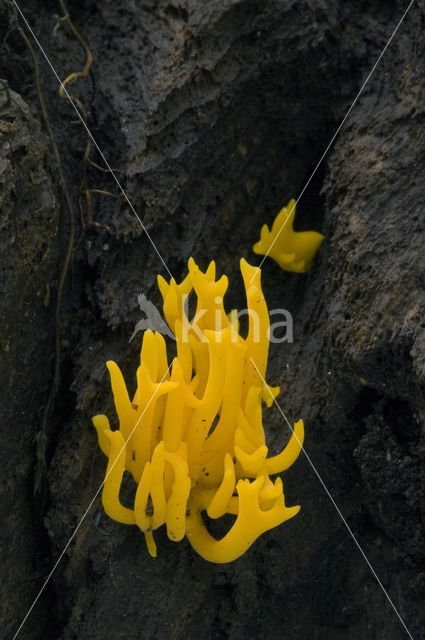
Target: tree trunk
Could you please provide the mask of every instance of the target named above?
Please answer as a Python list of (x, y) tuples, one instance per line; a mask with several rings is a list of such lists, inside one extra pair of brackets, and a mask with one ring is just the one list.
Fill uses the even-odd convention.
[[(12, 638), (56, 562), (60, 561), (19, 633), (18, 638), (230, 639), (289, 638), (402, 640), (407, 637), (424, 638), (425, 483), (425, 320), (424, 40), (425, 2), (415, 1), (328, 150), (328, 146), (408, 5), (407, 1), (362, 3), (346, 0), (247, 0), (104, 2), (68, 2), (69, 23), (59, 3), (29, 0), (18, 4), (61, 80), (85, 67), (84, 39), (93, 57), (92, 67), (65, 87), (75, 98), (94, 140), (89, 137), (68, 99), (59, 98), (59, 83), (11, 2), (0, 3), (2, 54), (0, 91), (1, 313), (2, 474), (1, 621), (7, 636)], [(103, 511), (98, 491), (106, 466), (90, 417), (103, 412), (116, 421), (105, 361), (116, 360), (130, 381), (137, 366), (141, 334), (128, 341), (142, 315), (136, 297), (142, 292), (160, 309), (156, 274), (183, 279), (191, 255), (203, 269), (215, 259), (219, 275), (226, 272), (231, 283), (226, 299), (230, 309), (245, 306), (238, 259), (260, 264), (252, 250), (261, 230), (292, 197), (298, 198), (296, 228), (320, 230), (326, 237), (310, 274), (287, 273), (267, 258), (262, 268), (263, 288), (269, 309), (288, 309), (293, 316), (294, 342), (271, 345), (267, 380), (282, 387), (278, 402), (291, 424), (302, 416), (306, 427), (305, 453), (283, 477), (286, 503), (303, 507), (296, 517), (263, 535), (240, 560), (224, 565), (211, 564), (196, 555), (186, 540), (175, 545), (161, 528), (157, 534), (158, 558), (148, 556), (141, 531), (111, 521)], [(288, 429), (276, 406), (263, 414), (268, 440), (277, 449)], [(85, 153), (101, 168), (108, 162), (116, 177), (83, 159)]]

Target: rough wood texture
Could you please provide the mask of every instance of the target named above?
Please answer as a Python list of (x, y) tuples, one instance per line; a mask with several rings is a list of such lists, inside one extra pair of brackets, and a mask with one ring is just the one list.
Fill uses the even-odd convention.
[[(70, 17), (88, 44), (95, 60), (89, 77), (71, 85), (84, 107), (88, 125), (173, 275), (179, 280), (191, 255), (204, 267), (211, 258), (232, 279), (228, 300), (233, 308), (243, 306), (238, 258), (259, 261), (250, 250), (261, 229), (291, 197), (297, 197), (405, 9), (408, 2), (249, 0), (117, 2), (69, 2)], [(322, 231), (326, 237), (314, 270), (308, 275), (288, 274), (267, 260), (263, 268), (263, 285), (269, 308), (288, 308), (294, 317), (294, 344), (273, 346), (268, 379), (282, 388), (279, 403), (290, 420), (305, 418), (309, 456), (414, 637), (424, 639), (425, 477), (425, 322), (424, 38), (425, 4), (417, 0), (299, 204), (298, 226)], [(8, 84), (0, 84), (0, 160), (2, 315), (1, 385), (1, 620), (8, 637), (12, 636), (99, 487), (106, 466), (89, 419), (99, 411), (114, 415), (104, 362), (114, 358), (130, 377), (135, 368), (140, 337), (127, 343), (140, 316), (136, 295), (142, 291), (157, 304), (156, 273), (167, 273), (125, 200), (94, 195), (94, 217), (112, 231), (83, 226), (77, 199), (87, 138), (68, 102), (59, 100), (57, 82), (43, 61), (40, 79), (74, 207), (77, 235), (61, 307), (61, 383), (44, 431), (41, 426), (54, 375), (54, 335), (57, 289), (70, 230), (54, 158), (37, 101), (32, 60), (17, 29), (12, 4), (0, 4), (1, 76)], [(186, 542), (174, 544), (160, 531), (157, 560), (149, 558), (140, 532), (107, 519), (97, 498), (21, 632), (19, 638), (189, 638), (289, 638), (401, 640), (408, 637), (306, 458), (301, 458), (283, 478), (288, 504), (302, 504), (299, 516), (263, 536), (242, 559), (228, 566), (214, 566), (197, 557)], [(64, 22), (55, 27), (56, 2), (26, 1), (25, 14), (62, 79), (84, 66), (83, 50)], [(264, 414), (270, 441), (277, 446), (287, 430), (277, 409)], [(118, 193), (112, 177), (90, 166), (88, 186)], [(103, 163), (93, 148), (91, 159)]]

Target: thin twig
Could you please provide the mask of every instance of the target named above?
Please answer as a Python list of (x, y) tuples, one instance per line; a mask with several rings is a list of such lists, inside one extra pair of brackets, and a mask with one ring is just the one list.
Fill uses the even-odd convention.
[(65, 91), (66, 86), (79, 78), (84, 78), (88, 76), (93, 62), (93, 57), (87, 44), (77, 30), (70, 19), (69, 14), (66, 8), (63, 0), (58, 0), (64, 15), (59, 19), (65, 21), (73, 35), (78, 41), (84, 50), (86, 58), (85, 66), (82, 71), (73, 72), (63, 81), (59, 89), (59, 94), (62, 99), (73, 101), (78, 105), (82, 112), (84, 112), (84, 108), (81, 102), (76, 98)]
[[(45, 126), (48, 133), (54, 155), (59, 177), (59, 181), (68, 214), (69, 233), (66, 253), (59, 279), (55, 315), (55, 357), (53, 381), (47, 402), (45, 406), (41, 430), (41, 434), (45, 435), (47, 422), (51, 414), (59, 385), (60, 377), (61, 333), (61, 311), (63, 290), (71, 259), (75, 237), (75, 218), (74, 211), (64, 176), (61, 158), (48, 115), (40, 82), (40, 67), (32, 45), (22, 28), (18, 24), (17, 29), (32, 58), (34, 69), (34, 80), (39, 104)], [(41, 461), (45, 460), (46, 437), (38, 437), (37, 444), (43, 450), (37, 451), (37, 469), (34, 489), (35, 493), (41, 492), (41, 486), (43, 471)]]

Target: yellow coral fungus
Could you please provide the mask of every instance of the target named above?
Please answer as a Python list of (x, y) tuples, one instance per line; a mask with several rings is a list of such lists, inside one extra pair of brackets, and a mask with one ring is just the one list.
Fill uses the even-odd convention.
[(324, 238), (323, 234), (313, 231), (296, 232), (293, 228), (296, 206), (296, 202), (292, 198), (287, 206), (282, 208), (276, 217), (270, 231), (266, 224), (262, 226), (260, 240), (252, 247), (255, 253), (271, 257), (285, 270), (300, 273), (309, 271), (313, 264), (313, 258), (319, 249)]
[[(102, 496), (104, 509), (110, 517), (124, 524), (136, 524), (144, 533), (149, 554), (157, 555), (152, 531), (165, 524), (170, 540), (179, 541), (186, 536), (195, 550), (207, 560), (218, 563), (229, 562), (241, 556), (262, 533), (294, 516), (300, 507), (285, 507), (281, 478), (271, 481), (270, 476), (288, 468), (299, 455), (304, 435), (302, 419), (295, 424), (293, 435), (280, 454), (269, 457), (262, 421), (262, 401), (269, 405), (280, 390), (264, 384), (269, 344), (269, 317), (260, 281), (261, 271), (241, 259), (241, 270), (245, 285), (249, 319), (248, 335), (243, 339), (239, 333), (236, 312), (226, 315), (222, 301), (228, 285), (226, 275), (216, 281), (214, 261), (203, 274), (191, 258), (188, 275), (181, 284), (158, 277), (159, 288), (163, 297), (165, 317), (176, 338), (177, 352), (170, 369), (167, 362), (165, 341), (161, 334), (148, 330), (144, 333), (135, 394), (131, 402), (121, 371), (114, 362), (107, 362), (120, 429), (111, 430), (107, 416), (99, 415), (93, 418), (101, 450), (109, 458)], [(227, 534), (218, 540), (210, 534), (202, 516), (203, 511), (214, 520), (230, 513), (237, 517)], [(130, 472), (137, 486), (133, 510), (121, 504), (119, 495), (124, 471)], [(193, 288), (198, 298), (195, 317), (190, 322), (185, 311), (185, 300)]]

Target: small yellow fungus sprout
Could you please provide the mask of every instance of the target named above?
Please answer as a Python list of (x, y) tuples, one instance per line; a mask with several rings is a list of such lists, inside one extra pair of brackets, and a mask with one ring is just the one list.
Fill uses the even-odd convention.
[(323, 234), (313, 231), (296, 232), (293, 228), (296, 206), (295, 200), (291, 199), (287, 206), (282, 208), (274, 220), (271, 231), (266, 224), (262, 226), (260, 239), (253, 247), (254, 253), (272, 257), (282, 269), (293, 272), (302, 273), (310, 270), (313, 264), (314, 257), (319, 249), (324, 238)]
[[(104, 509), (110, 517), (124, 524), (136, 524), (144, 532), (149, 553), (157, 556), (152, 531), (165, 524), (170, 540), (179, 541), (186, 536), (192, 546), (203, 558), (216, 563), (230, 562), (241, 556), (261, 534), (296, 515), (300, 506), (285, 507), (281, 478), (271, 481), (270, 476), (288, 468), (298, 457), (304, 437), (303, 420), (297, 422), (289, 442), (280, 454), (269, 457), (262, 422), (262, 400), (270, 407), (279, 390), (264, 383), (269, 345), (269, 317), (260, 281), (261, 271), (242, 260), (241, 269), (246, 291), (249, 326), (246, 338), (239, 336), (236, 312), (226, 315), (222, 301), (228, 285), (226, 275), (215, 281), (215, 265), (212, 261), (204, 274), (190, 258), (188, 275), (180, 284), (157, 277), (164, 304), (164, 315), (176, 339), (177, 353), (169, 369), (164, 336), (149, 329), (144, 333), (135, 395), (131, 401), (121, 371), (113, 361), (107, 362), (120, 429), (111, 430), (107, 416), (101, 414), (93, 418), (100, 447), (109, 460), (102, 495)], [(213, 520), (232, 513), (236, 518), (228, 533), (218, 540), (210, 534), (202, 516), (203, 511)], [(120, 492), (124, 471), (130, 472), (137, 486), (133, 509), (120, 503)], [(185, 311), (185, 300), (193, 288), (198, 298), (195, 317), (190, 322)]]

